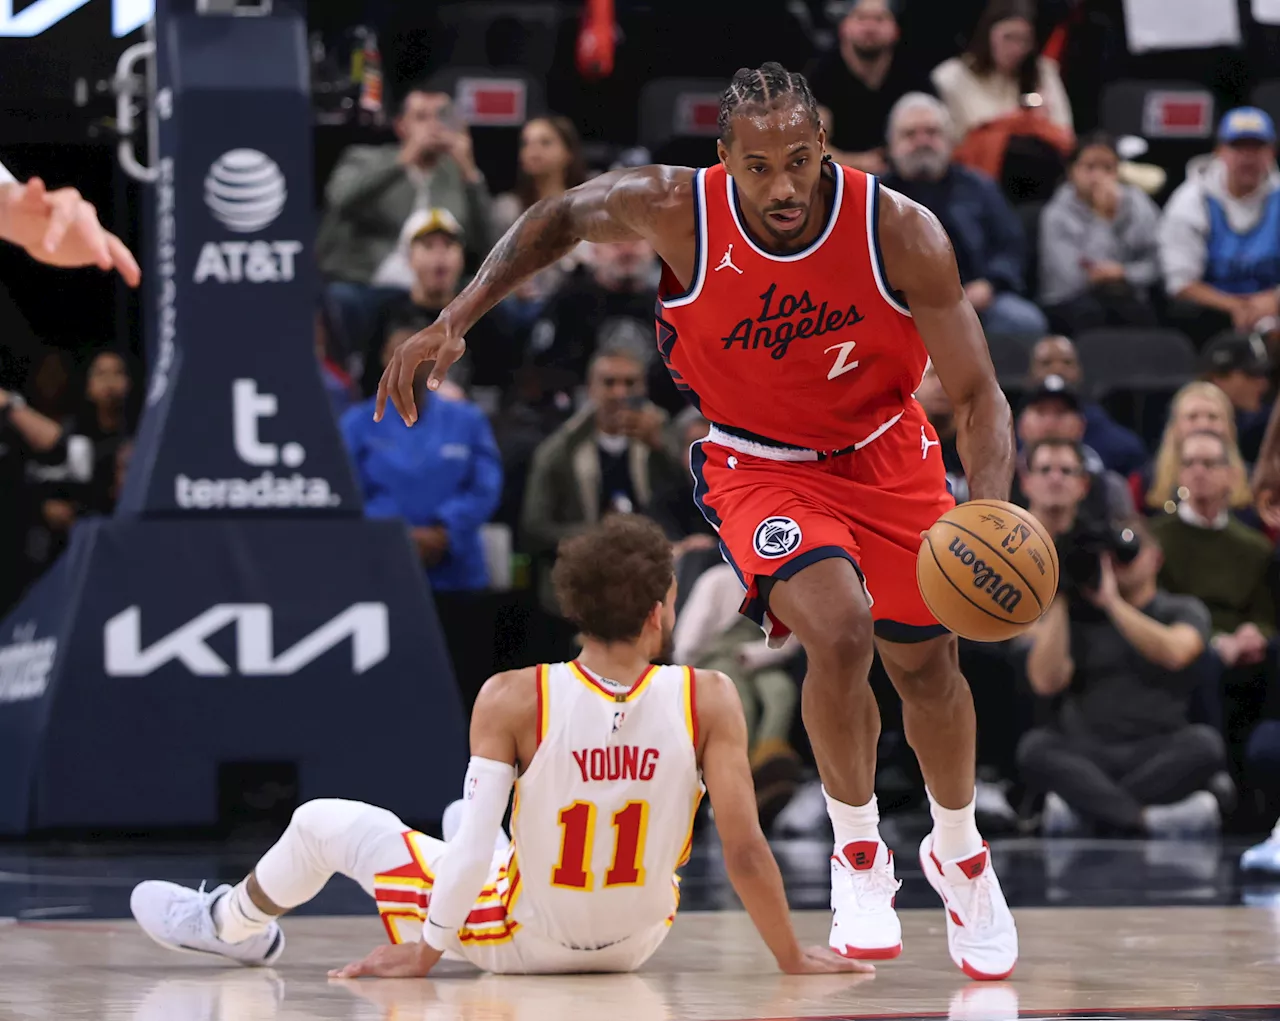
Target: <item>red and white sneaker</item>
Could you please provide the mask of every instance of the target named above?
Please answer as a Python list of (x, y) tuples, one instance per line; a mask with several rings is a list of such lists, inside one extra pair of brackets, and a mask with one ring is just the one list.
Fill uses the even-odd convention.
[(946, 910), (949, 953), (954, 963), (972, 979), (993, 981), (1005, 979), (1013, 972), (1018, 956), (1018, 943), (1015, 923), (991, 864), (989, 848), (984, 841), (982, 851), (967, 858), (942, 862), (933, 854), (933, 836), (931, 832), (922, 842), (919, 853), (921, 866), (930, 884), (942, 899)]
[(895, 877), (892, 851), (880, 840), (851, 841), (831, 856), (831, 903), (833, 914), (829, 945), (836, 953), (849, 958), (881, 960), (898, 957), (902, 950), (901, 926), (894, 910), (895, 895), (901, 884)]

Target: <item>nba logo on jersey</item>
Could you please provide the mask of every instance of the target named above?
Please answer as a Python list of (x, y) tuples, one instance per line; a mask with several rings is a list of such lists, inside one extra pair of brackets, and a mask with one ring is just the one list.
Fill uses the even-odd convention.
[(618, 711), (613, 714), (611, 733), (617, 733), (621, 727), (626, 717), (626, 711)]
[(467, 800), (471, 800), (474, 798), (478, 783), (478, 777), (473, 776), (468, 778), (464, 797)]
[(792, 518), (780, 516), (772, 516), (762, 521), (755, 530), (753, 541), (756, 552), (763, 558), (777, 558), (785, 556), (797, 549), (802, 540), (802, 532), (799, 525)]

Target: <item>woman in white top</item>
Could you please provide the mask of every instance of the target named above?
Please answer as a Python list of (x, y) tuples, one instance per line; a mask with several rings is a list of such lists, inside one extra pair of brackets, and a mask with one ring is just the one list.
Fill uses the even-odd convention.
[(1022, 107), (1022, 95), (1033, 92), (1040, 94), (1043, 111), (1050, 121), (1069, 131), (1073, 129), (1071, 108), (1055, 61), (1045, 57), (1036, 58), (1033, 65), (1028, 61), (1035, 49), (1034, 5), (1026, 0), (991, 0), (972, 35), (968, 50), (960, 56), (948, 59), (935, 68), (931, 76), (935, 89), (950, 111), (958, 139), (966, 136), (972, 129), (1015, 113)]
[(529, 120), (522, 129), (519, 148), (517, 181), (514, 190), (495, 197), (492, 209), (494, 236), (499, 237), (535, 202), (542, 198), (557, 196), (585, 181), (585, 169), (578, 132), (570, 120), (562, 116), (544, 116)]

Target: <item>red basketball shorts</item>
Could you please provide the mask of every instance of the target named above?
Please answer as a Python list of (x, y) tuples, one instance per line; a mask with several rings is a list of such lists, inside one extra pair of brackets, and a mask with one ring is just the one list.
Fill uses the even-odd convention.
[(753, 443), (725, 445), (713, 436), (694, 445), (691, 461), (695, 482), (695, 500), (710, 523), (717, 528), (724, 558), (735, 568), (747, 591), (740, 611), (761, 625), (771, 638), (785, 636), (792, 628), (768, 611), (759, 580), (769, 578), (784, 582), (814, 562), (834, 557), (848, 559), (860, 573), (871, 600), (876, 635), (890, 641), (916, 642), (947, 633), (925, 606), (916, 582), (916, 560), (922, 533), (955, 503), (948, 489), (938, 439), (919, 405), (913, 401), (896, 424), (861, 449), (819, 460), (779, 460), (763, 455), (773, 451)]

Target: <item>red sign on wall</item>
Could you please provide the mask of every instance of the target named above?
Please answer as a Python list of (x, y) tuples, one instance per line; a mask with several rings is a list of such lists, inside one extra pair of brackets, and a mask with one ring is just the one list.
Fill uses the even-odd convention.
[(677, 97), (675, 108), (674, 123), (675, 134), (679, 136), (705, 136), (714, 137), (718, 135), (719, 95), (702, 93), (683, 93)]
[(1145, 96), (1143, 112), (1143, 134), (1150, 138), (1207, 138), (1212, 134), (1213, 98), (1208, 91), (1189, 90), (1185, 91), (1153, 91)]
[(460, 115), (467, 124), (475, 126), (503, 126), (514, 127), (523, 125), (526, 119), (527, 96), (525, 82), (519, 79), (493, 78), (460, 78), (457, 83), (455, 99)]

